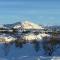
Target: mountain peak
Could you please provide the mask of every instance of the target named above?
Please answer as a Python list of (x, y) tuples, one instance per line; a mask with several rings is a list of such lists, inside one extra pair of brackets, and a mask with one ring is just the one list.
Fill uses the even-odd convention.
[(44, 29), (42, 25), (39, 25), (29, 21), (26, 21), (22, 22), (17, 22), (13, 24), (7, 24), (3, 26), (5, 27), (10, 28), (21, 29), (19, 28), (28, 29)]
[(23, 28), (26, 29), (45, 29), (43, 27), (37, 24), (33, 23), (29, 21), (26, 21), (22, 23)]

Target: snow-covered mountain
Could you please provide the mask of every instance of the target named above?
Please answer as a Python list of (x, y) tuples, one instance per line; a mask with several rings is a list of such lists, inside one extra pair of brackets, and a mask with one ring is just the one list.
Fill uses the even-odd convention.
[(18, 29), (18, 28), (29, 29), (45, 29), (43, 27), (37, 24), (33, 23), (29, 21), (24, 21), (26, 22), (17, 22), (13, 24), (4, 24), (5, 27)]
[(60, 31), (60, 26), (55, 25), (53, 26), (46, 26), (45, 28), (52, 31)]
[(22, 23), (22, 27), (25, 29), (45, 29), (41, 26), (40, 26), (37, 24), (27, 21), (26, 21)]
[[(14, 28), (15, 26), (21, 26), (21, 22), (17, 22), (12, 24), (4, 24), (4, 27), (10, 28), (11, 29), (11, 28)], [(16, 27), (17, 28), (17, 27)]]
[[(6, 24), (6, 25), (2, 25), (7, 28), (6, 29), (8, 29), (7, 31), (11, 32), (9, 30), (13, 30), (12, 33), (14, 32), (14, 34), (13, 35), (16, 36), (17, 39), (18, 39), (18, 35), (21, 39), (24, 39), (24, 40), (35, 40), (36, 39), (36, 40), (42, 40), (43, 37), (49, 37), (50, 35), (49, 34), (41, 33), (39, 32), (40, 30), (43, 31), (46, 28), (43, 28), (43, 26), (42, 25), (40, 26), (40, 25), (28, 21), (25, 21), (25, 22), (18, 22), (13, 24)], [(16, 29), (16, 31), (14, 29)], [(11, 33), (8, 33), (11, 34)], [(1, 30), (2, 31), (2, 30)], [(16, 32), (17, 31), (17, 32)], [(37, 33), (38, 33), (38, 34)], [(3, 36), (3, 35), (2, 35)], [(11, 36), (11, 35), (10, 36)], [(7, 38), (8, 39), (8, 38)]]
[[(52, 37), (51, 34), (49, 34), (45, 33), (45, 29), (49, 29), (49, 27), (45, 27), (41, 25), (40, 25), (27, 21), (23, 22), (19, 22), (11, 24), (8, 24), (0, 25), (1, 30), (0, 28), (0, 48), (1, 54), (0, 52), (0, 57), (4, 58), (8, 58), (8, 60), (26, 60), (25, 58), (27, 57), (27, 60), (35, 60), (38, 59), (36, 60), (40, 59), (39, 56), (49, 56), (47, 55), (56, 56), (60, 56), (60, 52), (59, 54), (58, 52), (60, 49), (58, 48), (60, 45), (55, 43), (60, 41), (53, 40), (52, 43), (56, 44), (56, 46), (55, 48), (55, 44), (54, 46), (50, 44), (51, 41), (49, 39)], [(5, 54), (7, 56), (4, 56), (4, 52)], [(13, 43), (11, 46), (12, 41)], [(33, 44), (30, 43), (31, 41), (32, 43)], [(57, 50), (54, 49), (56, 48)], [(49, 40), (50, 42), (48, 42)], [(5, 32), (2, 32), (3, 31)], [(29, 58), (30, 56), (30, 59)]]

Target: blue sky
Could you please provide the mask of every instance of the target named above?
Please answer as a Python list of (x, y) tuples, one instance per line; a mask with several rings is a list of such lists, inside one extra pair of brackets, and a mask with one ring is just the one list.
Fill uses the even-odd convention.
[(60, 25), (60, 0), (0, 0), (0, 24), (5, 24), (17, 22), (21, 21), (25, 21), (26, 20), (34, 22), (39, 24), (50, 25)]

